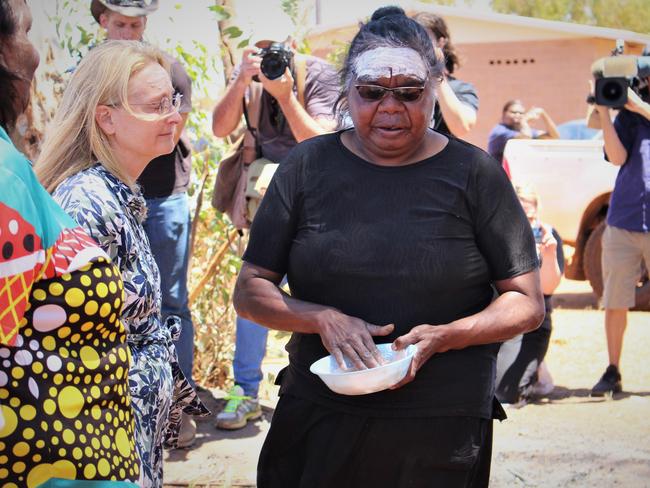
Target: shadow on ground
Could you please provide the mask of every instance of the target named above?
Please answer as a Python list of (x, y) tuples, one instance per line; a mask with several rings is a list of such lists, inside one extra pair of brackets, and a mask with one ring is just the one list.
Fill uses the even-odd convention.
[(598, 299), (593, 292), (580, 292), (576, 293), (558, 293), (554, 294), (552, 300), (554, 308), (559, 308), (573, 310), (579, 310), (598, 309), (599, 306)]
[(199, 387), (197, 389), (201, 400), (211, 412), (211, 415), (203, 418), (196, 418), (197, 430), (196, 440), (193, 446), (187, 449), (176, 449), (168, 452), (168, 456), (167, 461), (173, 462), (186, 460), (191, 450), (199, 450), (203, 444), (223, 439), (240, 439), (257, 437), (261, 432), (258, 422), (262, 420), (270, 421), (275, 409), (263, 404), (262, 407), (263, 415), (259, 420), (253, 421), (249, 421), (244, 428), (236, 430), (224, 430), (215, 428), (216, 415), (226, 406), (225, 393), (218, 390), (210, 390)]
[(591, 390), (584, 388), (576, 388), (572, 389), (561, 386), (556, 386), (551, 394), (545, 397), (533, 401), (528, 403), (541, 404), (551, 404), (556, 402), (569, 403), (595, 403), (609, 401), (618, 401), (633, 397), (650, 397), (650, 391), (625, 391), (608, 396), (602, 397), (591, 397)]

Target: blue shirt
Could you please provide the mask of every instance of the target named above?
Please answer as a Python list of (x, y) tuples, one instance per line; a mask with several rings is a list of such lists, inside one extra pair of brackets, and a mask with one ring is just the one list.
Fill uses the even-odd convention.
[(606, 224), (630, 231), (646, 233), (650, 231), (650, 121), (644, 117), (624, 109), (617, 116), (614, 122), (614, 126), (618, 136), (627, 153), (627, 160), (619, 169), (611, 199)]
[[(515, 138), (521, 134), (520, 131), (514, 130), (502, 123), (500, 123), (493, 128), (489, 135), (488, 142), (487, 152), (497, 160), (502, 163), (503, 155), (506, 143), (511, 139)], [(542, 132), (536, 129), (531, 129), (533, 139), (538, 137)]]

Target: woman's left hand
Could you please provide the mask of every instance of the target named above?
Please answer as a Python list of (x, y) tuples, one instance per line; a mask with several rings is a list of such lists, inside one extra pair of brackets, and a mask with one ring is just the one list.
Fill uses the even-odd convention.
[(391, 387), (391, 389), (397, 389), (414, 380), (416, 374), (422, 365), (427, 362), (434, 353), (443, 352), (449, 349), (448, 343), (450, 328), (444, 325), (436, 326), (425, 324), (414, 327), (406, 334), (399, 337), (395, 340), (392, 346), (394, 350), (401, 350), (412, 344), (417, 346), (417, 351), (412, 360), (408, 371), (405, 377), (398, 383)]

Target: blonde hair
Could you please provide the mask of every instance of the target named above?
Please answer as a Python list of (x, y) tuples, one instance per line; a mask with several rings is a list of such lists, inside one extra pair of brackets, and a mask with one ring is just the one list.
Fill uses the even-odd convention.
[(105, 42), (90, 51), (76, 69), (67, 86), (62, 100), (46, 136), (41, 153), (34, 168), (39, 179), (48, 192), (52, 193), (61, 182), (73, 175), (92, 166), (98, 161), (109, 171), (133, 188), (136, 183), (126, 173), (114, 156), (107, 136), (100, 128), (95, 117), (97, 105), (122, 106), (131, 113), (139, 117), (130, 108), (127, 98), (129, 79), (145, 67), (153, 63), (159, 64), (169, 72), (169, 67), (162, 51), (150, 45), (137, 41), (114, 40)]
[(539, 198), (537, 193), (533, 187), (527, 184), (515, 184), (514, 187), (516, 194), (519, 199), (523, 199), (533, 203), (538, 209), (540, 205)]

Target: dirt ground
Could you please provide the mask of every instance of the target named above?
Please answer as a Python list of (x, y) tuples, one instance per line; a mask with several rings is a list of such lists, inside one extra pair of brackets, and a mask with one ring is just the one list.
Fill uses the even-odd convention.
[[(594, 399), (589, 397), (590, 389), (602, 373), (607, 363), (603, 324), (603, 312), (599, 311), (587, 283), (564, 280), (555, 295), (554, 330), (547, 360), (556, 385), (555, 391), (547, 398), (518, 409), (507, 409), (508, 419), (495, 425), (491, 487), (616, 487), (629, 488), (650, 487), (650, 312), (631, 312), (629, 317), (621, 366), (624, 392), (611, 399)], [(217, 431), (213, 426), (213, 418), (198, 421), (198, 439), (193, 449), (171, 451), (166, 454), (165, 486), (253, 487), (258, 453), (269, 426), (276, 397), (276, 388), (266, 381), (262, 389), (264, 412), (263, 418), (236, 432)], [(286, 361), (281, 350), (281, 339), (269, 343), (270, 350), (263, 368), (271, 379)], [(223, 407), (223, 391), (205, 390), (201, 395), (214, 413)]]

